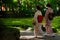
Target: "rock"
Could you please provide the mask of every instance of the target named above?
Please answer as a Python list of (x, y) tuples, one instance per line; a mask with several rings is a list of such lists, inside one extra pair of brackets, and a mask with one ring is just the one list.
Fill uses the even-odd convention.
[(7, 28), (1, 32), (0, 35), (0, 40), (21, 40), (19, 39), (20, 35), (20, 31), (18, 29), (14, 28)]

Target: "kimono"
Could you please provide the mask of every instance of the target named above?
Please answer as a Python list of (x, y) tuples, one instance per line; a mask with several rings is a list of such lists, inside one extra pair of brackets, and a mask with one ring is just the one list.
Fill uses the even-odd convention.
[(35, 36), (39, 36), (42, 35), (42, 31), (43, 32), (41, 28), (42, 23), (41, 25), (43, 18), (41, 11), (37, 10), (37, 11), (34, 16), (33, 23), (34, 21), (34, 34)]
[(48, 8), (46, 11), (45, 16), (45, 24), (46, 32), (48, 33), (52, 33), (51, 23), (53, 21), (48, 19), (50, 18), (48, 17), (49, 15), (49, 13), (53, 13), (53, 9), (49, 7)]

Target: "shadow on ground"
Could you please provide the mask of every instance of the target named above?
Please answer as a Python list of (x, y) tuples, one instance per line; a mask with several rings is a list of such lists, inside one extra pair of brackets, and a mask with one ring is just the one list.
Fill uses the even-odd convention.
[(2, 20), (0, 18), (0, 40), (21, 40), (19, 39), (20, 35), (20, 31), (18, 29), (14, 28), (9, 28), (5, 25), (4, 24)]

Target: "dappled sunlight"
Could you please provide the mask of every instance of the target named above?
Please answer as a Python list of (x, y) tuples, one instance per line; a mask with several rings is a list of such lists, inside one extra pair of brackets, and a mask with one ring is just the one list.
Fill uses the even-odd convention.
[[(0, 0), (0, 40), (60, 40), (60, 0)], [(51, 4), (51, 7), (53, 9), (53, 12), (54, 14), (53, 15), (54, 15), (54, 17), (50, 26), (52, 27), (52, 30), (53, 30), (54, 34), (56, 34), (55, 37), (52, 37), (52, 36), (46, 36), (44, 34), (46, 34), (46, 30), (45, 27), (46, 25), (45, 24), (46, 24), (46, 21), (48, 25), (48, 23), (45, 18), (46, 9), (47, 9), (47, 4)], [(43, 19), (41, 23), (42, 23), (42, 26), (40, 26), (40, 24), (39, 24), (39, 31), (38, 31), (38, 26), (36, 24), (38, 24), (36, 21), (34, 17), (35, 12), (37, 11), (36, 6), (40, 6), (40, 9), (38, 8), (41, 12), (42, 13)], [(35, 33), (37, 33), (37, 35), (38, 35), (38, 32), (39, 32), (39, 36), (37, 36), (37, 38), (35, 37), (36, 36)], [(35, 32), (34, 28), (36, 26), (36, 30), (37, 30), (37, 32)], [(40, 29), (42, 30), (43, 33), (40, 34), (41, 31), (40, 31)], [(51, 30), (48, 27), (47, 29), (49, 29), (48, 31)], [(36, 17), (36, 19), (41, 19)], [(49, 11), (51, 11), (49, 10)], [(48, 18), (50, 18), (48, 17)], [(35, 21), (33, 22), (33, 21)], [(35, 33), (34, 32), (35, 32)], [(43, 35), (42, 34), (43, 34)], [(43, 36), (43, 37), (42, 37)], [(42, 37), (42, 38), (41, 37)]]

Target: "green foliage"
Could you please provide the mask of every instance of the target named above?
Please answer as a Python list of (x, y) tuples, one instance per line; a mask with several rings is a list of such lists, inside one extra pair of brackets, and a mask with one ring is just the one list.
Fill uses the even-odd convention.
[[(14, 11), (17, 11), (18, 12), (19, 9), (20, 13), (18, 13), (19, 16), (23, 15), (25, 18), (26, 14), (28, 14), (27, 16), (31, 16), (31, 14), (33, 15), (34, 13), (32, 13), (36, 11), (36, 5), (38, 5), (39, 4), (42, 8), (41, 8), (43, 10), (44, 7), (45, 7), (46, 4), (50, 2), (51, 4), (53, 9), (54, 9), (55, 15), (57, 14), (57, 7), (59, 7), (60, 6), (60, 0), (57, 1), (57, 0), (6, 0), (6, 1), (5, 0), (2, 0), (2, 2), (4, 5), (7, 6), (8, 8), (10, 8), (9, 12), (11, 10), (13, 13), (11, 15), (14, 15), (15, 14)], [(12, 9), (12, 10), (11, 9)], [(17, 14), (17, 13), (16, 14)]]
[(52, 27), (56, 30), (57, 30), (58, 33), (60, 30), (60, 16), (58, 16), (54, 18), (51, 25), (52, 25)]

